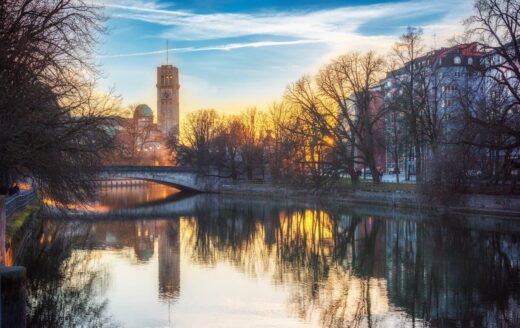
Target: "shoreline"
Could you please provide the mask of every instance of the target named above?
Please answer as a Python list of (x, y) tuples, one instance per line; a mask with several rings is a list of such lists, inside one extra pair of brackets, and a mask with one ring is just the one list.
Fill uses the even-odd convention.
[(520, 220), (520, 197), (512, 195), (505, 196), (477, 194), (455, 194), (449, 204), (440, 204), (432, 201), (431, 197), (417, 192), (389, 191), (361, 191), (343, 192), (335, 190), (316, 192), (298, 189), (285, 185), (238, 183), (234, 184), (222, 184), (217, 193), (225, 195), (233, 195), (250, 196), (273, 199), (280, 198), (290, 198), (296, 200), (316, 200), (328, 203), (340, 203), (358, 205), (368, 205), (398, 209), (425, 210), (443, 214), (474, 214), (503, 217)]

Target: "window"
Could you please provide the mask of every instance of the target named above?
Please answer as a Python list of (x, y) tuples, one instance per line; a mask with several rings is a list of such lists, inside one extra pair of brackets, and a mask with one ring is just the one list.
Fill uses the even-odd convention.
[(445, 108), (449, 107), (453, 105), (453, 100), (449, 99), (445, 100), (443, 100), (441, 101), (441, 105), (444, 109)]
[(468, 65), (473, 65), (473, 58), (469, 57), (471, 58), (468, 58)]
[(461, 57), (457, 56), (455, 57), (454, 58), (454, 64), (460, 65), (461, 63)]
[(462, 77), (462, 72), (459, 71), (455, 71), (454, 73), (454, 77), (458, 78)]
[(456, 85), (449, 85), (445, 86), (442, 86), (442, 92), (446, 92), (445, 91), (449, 92), (453, 92), (457, 90), (457, 89)]

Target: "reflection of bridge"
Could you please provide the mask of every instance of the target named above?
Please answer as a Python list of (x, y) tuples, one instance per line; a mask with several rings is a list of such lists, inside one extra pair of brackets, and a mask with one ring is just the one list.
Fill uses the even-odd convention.
[(168, 166), (105, 166), (100, 175), (101, 179), (124, 178), (129, 178), (150, 181), (173, 186), (179, 189), (189, 191), (210, 192), (218, 190), (221, 182), (220, 178), (212, 176), (202, 175), (191, 168)]

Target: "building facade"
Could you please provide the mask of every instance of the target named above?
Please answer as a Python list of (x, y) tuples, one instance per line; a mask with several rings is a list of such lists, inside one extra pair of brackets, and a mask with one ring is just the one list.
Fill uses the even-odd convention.
[(157, 102), (158, 126), (165, 135), (173, 135), (178, 136), (179, 126), (179, 90), (180, 86), (179, 81), (179, 75), (178, 68), (171, 65), (162, 65), (157, 68)]
[[(423, 163), (427, 163), (431, 156), (431, 150), (429, 143), (434, 142), (441, 145), (448, 145), (457, 137), (456, 133), (460, 130), (460, 119), (463, 115), (461, 105), (464, 101), (463, 97), (468, 91), (476, 88), (482, 83), (481, 64), (482, 54), (475, 43), (457, 45), (449, 48), (443, 48), (432, 51), (397, 70), (390, 72), (381, 83), (383, 87), (387, 114), (385, 120), (386, 170), (390, 173), (397, 171), (406, 173), (406, 177), (415, 174), (415, 151), (411, 135), (407, 135), (404, 127), (407, 123), (406, 108), (400, 108), (399, 102), (405, 101), (410, 88), (414, 88), (416, 96), (421, 99), (415, 106), (420, 109), (422, 120), (421, 150)], [(414, 85), (410, 87), (412, 71), (414, 75)]]

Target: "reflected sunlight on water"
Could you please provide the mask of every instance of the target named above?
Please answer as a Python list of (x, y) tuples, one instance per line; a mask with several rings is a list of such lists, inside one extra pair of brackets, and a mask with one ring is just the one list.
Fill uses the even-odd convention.
[(356, 209), (302, 205), (263, 200), (241, 200), (234, 197), (203, 195), (183, 199), (167, 206), (153, 204), (148, 207), (142, 202), (165, 194), (161, 187), (151, 186), (138, 190), (105, 189), (100, 203), (118, 209), (126, 195), (145, 193), (149, 195), (128, 196), (141, 209), (131, 218), (103, 216), (102, 221), (87, 221), (53, 218), (38, 218), (30, 222), (11, 250), (15, 263), (27, 266), (29, 303), (28, 321), (34, 326), (48, 326), (50, 321), (59, 326), (186, 327), (391, 327), (434, 326), (441, 327), (480, 326), (509, 326), (519, 323), (518, 267), (520, 255), (520, 234), (513, 229), (489, 231), (489, 222), (481, 228), (475, 219), (424, 217), (420, 214), (386, 215), (379, 209), (362, 208)]

